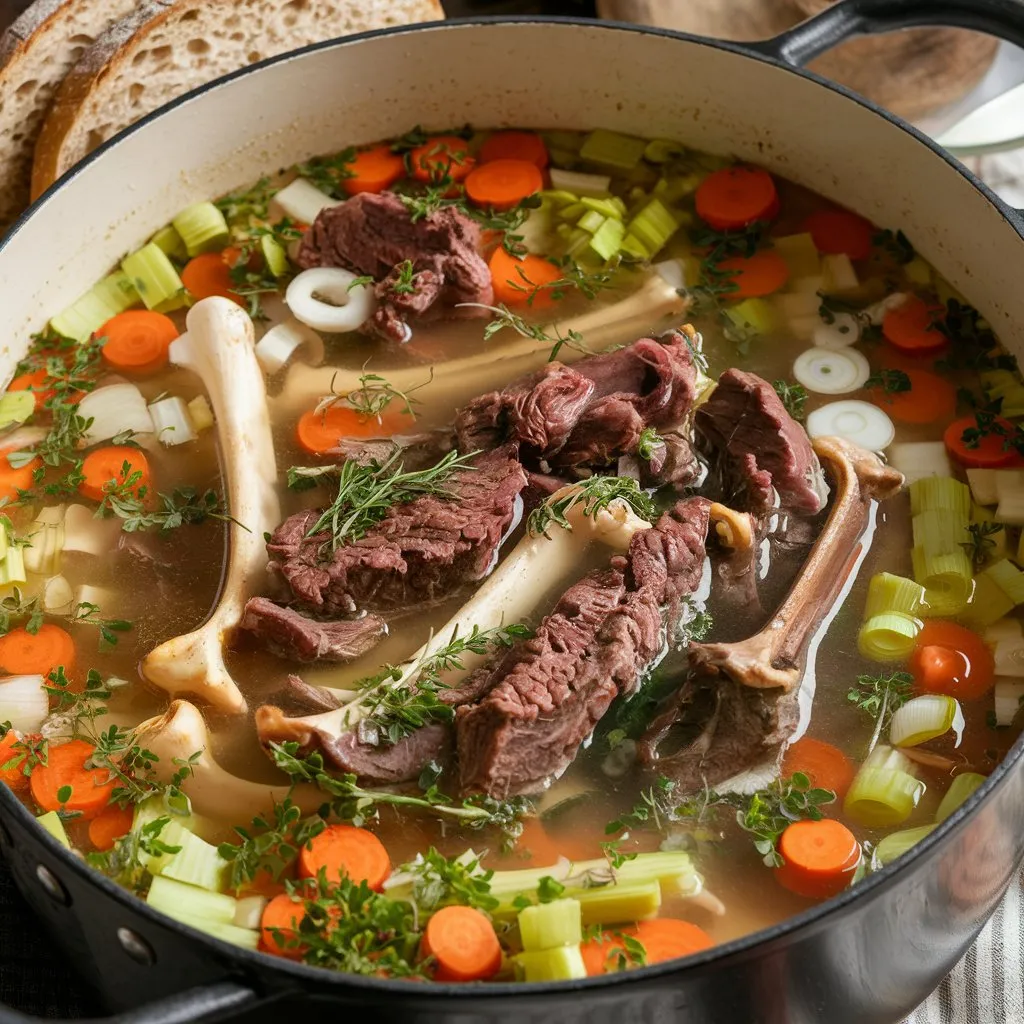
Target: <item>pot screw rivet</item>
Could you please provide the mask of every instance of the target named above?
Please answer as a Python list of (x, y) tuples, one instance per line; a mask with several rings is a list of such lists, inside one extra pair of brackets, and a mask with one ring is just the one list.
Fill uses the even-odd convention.
[(149, 943), (129, 928), (121, 927), (117, 929), (117, 937), (121, 946), (128, 956), (142, 966), (152, 966), (156, 960), (155, 954)]
[(70, 904), (70, 897), (62, 884), (48, 868), (41, 864), (36, 867), (36, 877), (45, 892), (55, 901), (65, 905)]

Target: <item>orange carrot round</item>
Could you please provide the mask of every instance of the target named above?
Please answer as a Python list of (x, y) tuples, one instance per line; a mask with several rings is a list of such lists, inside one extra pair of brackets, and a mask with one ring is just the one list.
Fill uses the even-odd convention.
[(501, 946), (489, 918), (479, 910), (467, 906), (453, 905), (441, 909), (431, 916), (427, 924), (421, 944), (422, 955), (433, 957), (435, 961), (434, 976), (438, 981), (463, 982), (485, 980), (497, 973), (501, 965)]
[(589, 976), (597, 976), (618, 970), (620, 957), (624, 949), (622, 938), (629, 937), (637, 940), (645, 947), (645, 964), (653, 964), (690, 955), (712, 947), (715, 943), (704, 930), (689, 922), (671, 918), (656, 918), (619, 929), (605, 929), (599, 938), (586, 941), (581, 946), (582, 957)]
[(857, 214), (843, 209), (827, 209), (817, 211), (809, 216), (805, 222), (804, 229), (809, 232), (818, 251), (823, 254), (845, 254), (852, 260), (860, 260), (868, 258), (871, 254), (875, 229), (871, 222)]
[(73, 673), (75, 662), (75, 644), (70, 634), (60, 627), (46, 622), (34, 634), (21, 627), (13, 629), (0, 638), (0, 666), (10, 675), (47, 675), (61, 665), (69, 676)]
[(417, 180), (423, 182), (434, 182), (449, 176), (455, 182), (462, 181), (474, 167), (475, 161), (469, 152), (468, 142), (456, 136), (437, 136), (429, 139), (422, 145), (412, 150), (408, 157), (412, 175)]
[(995, 417), (993, 428), (978, 438), (975, 447), (969, 447), (963, 436), (966, 431), (978, 429), (978, 420), (972, 415), (954, 420), (946, 429), (943, 436), (945, 445), (951, 457), (961, 464), (971, 468), (996, 468), (1010, 465), (1017, 460), (1017, 451), (1006, 442), (1016, 434), (1016, 425), (1001, 417)]
[(888, 342), (905, 353), (920, 356), (932, 355), (943, 349), (948, 343), (948, 339), (936, 326), (942, 315), (942, 307), (925, 301), (917, 296), (911, 295), (901, 304), (885, 314), (882, 325), (883, 334)]
[(717, 269), (727, 275), (735, 287), (724, 296), (728, 299), (738, 300), (769, 295), (782, 289), (789, 279), (789, 267), (779, 253), (770, 249), (757, 252), (749, 257), (739, 256), (726, 259), (717, 264)]
[(544, 140), (534, 132), (509, 130), (492, 133), (483, 144), (480, 151), (480, 161), (485, 163), (497, 160), (509, 159), (529, 161), (542, 170), (548, 166), (549, 156)]
[(345, 875), (357, 883), (365, 881), (372, 890), (380, 891), (391, 870), (390, 861), (387, 851), (376, 835), (366, 829), (345, 825), (329, 825), (303, 847), (299, 856), (298, 869), (301, 876), (316, 879), (321, 869), (325, 870), (328, 882), (333, 883)]
[(83, 480), (79, 485), (79, 491), (84, 497), (97, 501), (102, 501), (106, 493), (106, 489), (113, 481), (119, 484), (127, 481), (137, 472), (141, 474), (137, 483), (131, 486), (132, 493), (138, 495), (141, 488), (149, 486), (150, 475), (148, 461), (140, 449), (124, 446), (109, 446), (93, 450), (83, 461), (82, 468)]
[(921, 693), (932, 693), (950, 696), (962, 701), (973, 701), (984, 697), (993, 687), (995, 680), (994, 658), (991, 650), (980, 635), (957, 623), (941, 620), (927, 620), (918, 635), (914, 652), (910, 660), (910, 670), (914, 677), (916, 690)]
[(297, 425), (297, 439), (303, 449), (312, 454), (324, 454), (337, 447), (341, 438), (372, 438), (389, 437), (406, 429), (414, 422), (414, 418), (405, 410), (405, 406), (393, 401), (378, 417), (368, 416), (339, 401), (321, 412), (310, 410), (301, 416)]
[(145, 374), (156, 372), (167, 365), (169, 345), (179, 336), (179, 331), (171, 318), (158, 312), (146, 310), (131, 310), (120, 313), (106, 322), (96, 333), (96, 337), (107, 339), (101, 351), (104, 363), (111, 368), (122, 372)]
[(131, 829), (134, 817), (134, 811), (131, 806), (124, 808), (116, 804), (111, 804), (89, 823), (88, 834), (89, 839), (96, 851), (106, 851), (112, 849), (116, 841), (126, 835)]
[(63, 809), (78, 813), (86, 820), (97, 817), (108, 805), (115, 786), (108, 769), (86, 768), (85, 764), (96, 749), (86, 741), (74, 740), (66, 744), (49, 747), (46, 765), (37, 765), (32, 771), (30, 778), (31, 794), (36, 804), (44, 811), (57, 811)]
[(500, 210), (509, 210), (522, 200), (543, 188), (543, 177), (541, 171), (534, 163), (523, 160), (502, 159), (480, 165), (470, 172), (465, 180), (465, 189), (470, 200), (479, 206)]
[(796, 773), (802, 773), (808, 777), (814, 787), (834, 791), (838, 799), (842, 799), (854, 777), (854, 768), (844, 753), (833, 745), (805, 735), (788, 747), (783, 760), (782, 776), (789, 777)]
[(560, 279), (563, 275), (553, 263), (539, 256), (528, 254), (521, 260), (507, 253), (500, 245), (492, 254), (489, 260), (495, 302), (513, 306), (528, 305), (534, 308), (542, 308), (554, 304), (551, 292), (546, 286)]
[(35, 406), (36, 410), (43, 408), (45, 404), (56, 392), (46, 386), (51, 379), (45, 368), (36, 371), (25, 373), (14, 378), (7, 387), (8, 391), (30, 390), (34, 392)]
[(851, 831), (840, 822), (826, 818), (815, 821), (811, 820), (796, 821), (787, 827), (780, 838), (778, 849), (784, 861), (783, 865), (775, 869), (776, 880), (787, 889), (806, 898), (826, 899), (836, 895), (850, 884), (861, 858), (860, 846)]
[(891, 418), (901, 422), (913, 424), (924, 424), (940, 421), (948, 421), (956, 411), (957, 393), (952, 383), (936, 374), (924, 370), (910, 369), (905, 371), (910, 383), (909, 391), (886, 393), (877, 388), (872, 394), (872, 400), (884, 409)]
[(5, 498), (13, 501), (17, 499), (20, 491), (26, 491), (32, 488), (34, 471), (42, 466), (41, 460), (37, 458), (33, 459), (25, 465), (14, 468), (6, 456), (17, 449), (11, 448), (0, 449), (0, 499)]
[(387, 189), (406, 172), (404, 162), (400, 155), (392, 152), (388, 145), (380, 145), (358, 152), (355, 158), (347, 167), (352, 176), (341, 181), (342, 186), (349, 195), (364, 193), (378, 193)]
[(740, 229), (754, 222), (774, 219), (779, 210), (779, 201), (774, 181), (769, 173), (759, 168), (735, 165), (711, 173), (698, 187), (695, 198), (697, 215), (712, 228), (719, 231)]
[[(25, 752), (18, 749), (19, 739), (12, 729), (0, 741), (0, 781), (16, 792), (22, 791), (28, 787), (29, 779), (24, 772), (25, 765), (21, 755)], [(19, 759), (19, 763), (8, 768), (4, 765)]]
[(235, 291), (231, 271), (234, 260), (230, 258), (231, 249), (223, 252), (211, 252), (202, 254), (191, 259), (182, 270), (181, 279), (187, 290), (196, 301), (217, 295), (244, 304)]
[(291, 946), (305, 913), (302, 901), (298, 898), (285, 893), (272, 898), (264, 909), (261, 920), (261, 932), (262, 944), (265, 951), (288, 959), (301, 959), (305, 949), (299, 946)]

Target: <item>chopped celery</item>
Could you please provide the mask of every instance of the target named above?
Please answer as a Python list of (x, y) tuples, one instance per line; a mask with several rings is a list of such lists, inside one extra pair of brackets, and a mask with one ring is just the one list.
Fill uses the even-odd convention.
[(562, 189), (553, 189), (551, 190), (545, 190), (540, 193), (543, 202), (549, 202), (553, 204), (557, 210), (579, 202), (579, 196), (569, 191)]
[(71, 844), (59, 814), (55, 811), (50, 811), (37, 817), (36, 820), (40, 827), (48, 833), (63, 846), (67, 849), (71, 849)]
[(660, 178), (655, 184), (652, 190), (653, 195), (672, 205), (677, 204), (697, 190), (705, 175), (698, 173), (692, 172), (685, 174), (675, 174)]
[(1013, 725), (1021, 709), (1022, 700), (1024, 700), (1024, 683), (1018, 679), (1008, 678), (996, 678), (994, 690), (994, 705), (995, 725), (1002, 727)]
[[(1000, 588), (1015, 605), (1024, 603), (1024, 573), (1009, 560), (1004, 558), (987, 567), (979, 576), (984, 576), (988, 578)], [(992, 618), (987, 625), (996, 619)]]
[(746, 299), (739, 303), (724, 310), (725, 315), (737, 328), (760, 335), (770, 333), (777, 325), (776, 311), (770, 303), (764, 299), (755, 297)]
[(185, 303), (185, 289), (180, 277), (165, 253), (152, 242), (124, 259), (121, 267), (131, 280), (147, 308), (165, 312), (178, 308)]
[(596, 233), (604, 224), (607, 218), (593, 209), (587, 209), (586, 211), (576, 223), (576, 227), (592, 234)]
[(271, 235), (262, 235), (260, 241), (261, 249), (267, 268), (274, 277), (280, 277), (288, 273), (290, 269), (287, 253), (283, 246)]
[(581, 202), (575, 202), (563, 207), (558, 211), (557, 215), (560, 220), (567, 223), (577, 224), (580, 218), (584, 216), (587, 212), (588, 208)]
[(789, 269), (791, 279), (796, 279), (814, 276), (820, 273), (821, 261), (819, 253), (809, 232), (780, 237), (773, 240), (773, 246), (786, 263)]
[(1024, 678), (1024, 639), (1018, 638), (999, 639), (996, 643), (994, 649), (995, 672), (997, 676), (1007, 676), (1018, 679)]
[(578, 944), (537, 952), (524, 952), (514, 958), (517, 974), (525, 982), (541, 982), (560, 981), (584, 978), (588, 975)]
[(92, 290), (93, 294), (97, 296), (106, 306), (118, 313), (123, 312), (141, 301), (139, 294), (129, 278), (123, 271), (116, 271), (100, 281)]
[(24, 551), (22, 547), (9, 546), (0, 562), (0, 585), (6, 586), (28, 582), (24, 563)]
[(865, 620), (886, 612), (897, 612), (912, 616), (920, 611), (924, 597), (924, 589), (918, 582), (885, 571), (874, 575), (870, 580), (865, 608)]
[(673, 214), (658, 198), (651, 198), (631, 221), (628, 226), (629, 234), (640, 241), (652, 256), (657, 254), (667, 243), (678, 229), (679, 223)]
[(955, 552), (961, 550), (961, 545), (970, 542), (967, 516), (941, 509), (930, 509), (914, 515), (912, 523), (914, 546), (922, 548), (926, 556)]
[(628, 256), (640, 260), (650, 260), (651, 254), (643, 243), (632, 234), (627, 234), (624, 238), (620, 246), (620, 250)]
[(663, 139), (654, 139), (647, 143), (643, 153), (643, 158), (652, 163), (659, 164), (670, 162), (686, 154), (686, 148), (680, 143), (673, 140)]
[(963, 550), (928, 556), (921, 547), (916, 547), (911, 551), (915, 578), (924, 586), (927, 611), (930, 616), (951, 616), (960, 614), (967, 605), (972, 592), (973, 580), (971, 561)]
[(967, 624), (976, 629), (983, 629), (1002, 618), (1013, 609), (1014, 603), (992, 578), (984, 573), (980, 573), (975, 577), (973, 592), (969, 603), (958, 616)]
[[(24, 548), (24, 563), (28, 571), (44, 577), (51, 577), (60, 572), (64, 538), (63, 508), (52, 506), (41, 511), (26, 532), (30, 544)], [(6, 530), (0, 530), (0, 534), (6, 539)]]
[(221, 249), (227, 244), (231, 233), (223, 214), (212, 202), (204, 201), (190, 205), (173, 218), (172, 225), (184, 241), (189, 258), (203, 253)]
[(209, 921), (203, 918), (195, 917), (185, 914), (180, 914), (176, 917), (172, 914), (167, 914), (179, 922), (227, 943), (244, 948), (252, 950), (258, 949), (261, 935), (260, 931), (242, 928), (232, 924), (225, 924)]
[(859, 283), (857, 276), (850, 259), (846, 254), (830, 254), (822, 257), (822, 290), (827, 294), (831, 294), (851, 291), (857, 288)]
[(636, 167), (644, 155), (647, 144), (645, 140), (604, 129), (597, 129), (586, 136), (579, 152), (580, 158), (589, 163), (622, 170), (630, 170)]
[(0, 399), (0, 429), (15, 423), (21, 423), (29, 419), (35, 410), (36, 394), (30, 390), (21, 390), (6, 393)]
[(609, 193), (611, 180), (608, 176), (589, 174), (563, 170), (553, 166), (550, 170), (550, 177), (553, 190), (559, 190), (572, 193), (574, 197), (588, 196), (593, 197), (606, 197)]
[(986, 777), (978, 773), (966, 772), (954, 777), (936, 812), (935, 819), (936, 824), (940, 824), (948, 818), (986, 781)]
[(182, 827), (174, 842), (181, 847), (180, 851), (169, 858), (162, 866), (160, 873), (163, 877), (215, 892), (225, 887), (228, 864), (219, 854), (216, 847), (204, 841), (186, 828)]
[(173, 225), (167, 225), (155, 234), (150, 240), (154, 244), (170, 257), (182, 261), (187, 259), (188, 253), (183, 239)]
[(146, 902), (176, 920), (181, 920), (181, 915), (211, 923), (228, 925), (233, 923), (238, 903), (233, 897), (201, 888), (162, 876), (158, 876), (153, 879)]
[(522, 944), (525, 951), (534, 952), (565, 946), (579, 945), (582, 940), (581, 907), (578, 900), (561, 898), (545, 904), (538, 904), (524, 908), (517, 916)]
[(631, 883), (622, 882), (598, 888), (580, 889), (567, 889), (565, 894), (573, 896), (580, 902), (582, 922), (586, 926), (632, 922), (656, 916), (661, 906), (663, 896), (667, 895), (657, 881)]
[(905, 660), (914, 650), (915, 642), (921, 627), (919, 621), (911, 615), (899, 612), (888, 612), (873, 616), (865, 621), (858, 634), (858, 649), (862, 655), (874, 661), (885, 662)]
[(61, 336), (85, 343), (95, 331), (120, 311), (95, 292), (91, 290), (50, 320), (50, 327)]
[(609, 217), (605, 219), (602, 225), (594, 232), (589, 246), (601, 259), (606, 261), (610, 260), (619, 252), (625, 233), (625, 228), (620, 220)]
[(904, 272), (908, 280), (914, 284), (926, 288), (931, 285), (932, 277), (932, 271), (930, 266), (921, 256), (916, 256), (904, 266)]
[(580, 203), (585, 209), (599, 213), (603, 217), (610, 217), (621, 220), (625, 211), (622, 202), (616, 197), (601, 199), (590, 197), (582, 197)]
[(862, 826), (870, 828), (890, 827), (901, 824), (910, 816), (926, 789), (925, 784), (914, 776), (911, 762), (902, 754), (887, 746), (879, 745), (860, 768), (846, 795), (843, 807), (846, 815)]
[(898, 831), (883, 838), (874, 849), (873, 862), (879, 866), (885, 866), (904, 854), (933, 831), (937, 825), (931, 824), (910, 829)]
[(938, 511), (952, 513), (965, 520), (969, 518), (971, 510), (971, 492), (969, 487), (960, 481), (949, 477), (929, 477), (916, 481), (909, 486), (911, 501), (911, 513), (915, 516), (925, 512)]
[(915, 746), (943, 735), (952, 728), (959, 736), (963, 733), (964, 719), (959, 702), (954, 698), (940, 694), (926, 694), (912, 699), (897, 710), (891, 720), (889, 737), (892, 744), (897, 747)]

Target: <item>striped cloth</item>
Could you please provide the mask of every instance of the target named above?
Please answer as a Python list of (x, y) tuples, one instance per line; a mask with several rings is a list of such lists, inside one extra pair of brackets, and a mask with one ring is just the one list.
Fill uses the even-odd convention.
[(986, 925), (975, 944), (934, 992), (903, 1024), (1024, 1024), (1024, 964), (1021, 959), (1024, 948), (1024, 921), (1021, 914), (1024, 903), (1024, 873), (1022, 873)]

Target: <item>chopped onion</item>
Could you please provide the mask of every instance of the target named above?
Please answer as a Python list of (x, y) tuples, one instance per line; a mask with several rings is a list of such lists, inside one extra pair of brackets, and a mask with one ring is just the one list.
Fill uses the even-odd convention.
[(1006, 616), (988, 626), (985, 630), (983, 636), (986, 643), (993, 646), (1003, 640), (1024, 640), (1024, 626), (1020, 619)]
[(996, 726), (1011, 726), (1020, 712), (1024, 701), (1024, 683), (1016, 679), (997, 679), (994, 689), (994, 707)]
[(85, 419), (91, 419), (92, 423), (83, 436), (89, 446), (105, 441), (124, 431), (132, 431), (136, 433), (153, 433), (154, 425), (145, 399), (135, 384), (121, 383), (99, 388), (84, 397), (78, 405), (78, 414)]
[(860, 324), (856, 317), (849, 313), (834, 313), (830, 323), (820, 323), (815, 329), (813, 338), (815, 346), (828, 349), (842, 349), (854, 344), (859, 341), (861, 333)]
[(44, 679), (42, 675), (22, 675), (0, 679), (0, 722), (8, 723), (20, 733), (31, 733), (38, 732), (49, 712), (48, 696), (44, 688)]
[(71, 585), (64, 576), (57, 575), (47, 581), (43, 590), (43, 606), (45, 611), (51, 614), (65, 612), (70, 609), (74, 595)]
[(883, 838), (874, 849), (873, 864), (877, 866), (884, 866), (899, 858), (911, 848), (929, 835), (937, 827), (934, 823), (893, 833)]
[(171, 396), (152, 403), (149, 408), (158, 439), (167, 446), (174, 446), (195, 440), (197, 436), (186, 403), (179, 397)]
[(822, 394), (840, 394), (858, 390), (866, 383), (870, 375), (870, 369), (866, 356), (854, 349), (836, 350), (816, 347), (804, 351), (795, 361), (793, 371), (797, 381), (810, 391)]
[(958, 747), (964, 727), (964, 718), (959, 702), (951, 696), (928, 694), (910, 700), (893, 714), (890, 725), (890, 741), (895, 747), (915, 746), (943, 735), (952, 728), (956, 734), (956, 743)]
[(888, 312), (904, 304), (909, 297), (907, 293), (898, 292), (892, 294), (872, 305), (865, 308), (862, 312), (869, 319), (870, 323), (876, 326), (880, 326)]
[(901, 824), (910, 816), (926, 789), (925, 784), (914, 776), (912, 762), (902, 753), (884, 745), (879, 745), (862, 765), (848, 791), (843, 804), (845, 814), (857, 823), (868, 828), (892, 827)]
[(302, 224), (311, 225), (322, 210), (328, 208), (340, 205), (340, 201), (332, 198), (317, 188), (306, 179), (299, 177), (274, 195), (273, 201), (285, 215)]
[(314, 330), (295, 318), (291, 318), (274, 326), (260, 339), (255, 348), (256, 357), (266, 372), (273, 373), (281, 369), (300, 346), (306, 345), (315, 350), (318, 345), (322, 347), (321, 340)]
[(843, 400), (825, 405), (813, 411), (807, 416), (807, 432), (809, 437), (838, 436), (870, 451), (882, 451), (891, 444), (895, 436), (895, 427), (886, 413), (873, 404), (857, 400)]
[(936, 824), (940, 824), (953, 814), (986, 780), (985, 776), (977, 773), (969, 772), (964, 772), (955, 777), (939, 805), (935, 818)]
[(51, 576), (59, 572), (61, 568), (61, 556), (64, 546), (64, 506), (52, 506), (42, 510), (28, 529), (27, 536), (30, 543), (24, 550), (24, 567), (30, 572), (38, 575)]
[(928, 442), (902, 442), (893, 445), (887, 454), (891, 465), (904, 475), (907, 485), (931, 476), (952, 477), (953, 473), (944, 443), (940, 441)]
[(375, 299), (371, 288), (362, 284), (352, 287), (357, 275), (338, 267), (320, 267), (302, 271), (290, 282), (285, 295), (285, 301), (293, 315), (309, 327), (331, 333), (344, 333), (358, 330), (371, 316), (375, 308)]
[(656, 273), (671, 287), (679, 291), (686, 287), (684, 265), (680, 259), (667, 259), (654, 264), (651, 269)]
[(976, 502), (981, 505), (996, 505), (999, 500), (999, 494), (996, 482), (996, 470), (984, 468), (971, 468), (966, 470), (967, 479)]
[(586, 196), (596, 198), (607, 196), (611, 185), (611, 178), (607, 176), (570, 171), (552, 167), (549, 172), (552, 189), (570, 192), (577, 196)]
[(268, 902), (267, 898), (257, 895), (240, 898), (237, 900), (233, 924), (238, 927), (255, 930), (260, 928), (262, 916)]
[(80, 504), (71, 504), (66, 511), (64, 521), (64, 553), (74, 552), (107, 558), (112, 550), (121, 531), (121, 523), (116, 519), (102, 519), (96, 517), (93, 509)]
[(996, 676), (1009, 676), (1015, 678), (1024, 678), (1024, 639), (1016, 637), (1001, 639), (996, 642), (994, 650), (994, 664)]

